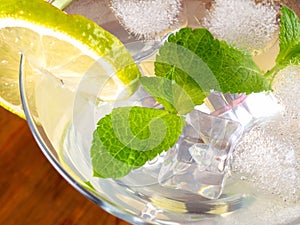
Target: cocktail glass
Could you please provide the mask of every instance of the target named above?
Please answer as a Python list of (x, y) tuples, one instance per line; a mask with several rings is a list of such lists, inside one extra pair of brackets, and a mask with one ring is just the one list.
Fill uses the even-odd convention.
[[(174, 147), (166, 153), (160, 154), (153, 160), (120, 179), (94, 178), (91, 162), (90, 148), (94, 131), (98, 120), (104, 116), (114, 108), (124, 106), (143, 106), (155, 108), (163, 108), (155, 100), (141, 88), (128, 98), (115, 101), (103, 101), (99, 96), (105, 87), (105, 81), (97, 80), (93, 75), (94, 68), (90, 68), (79, 82), (76, 89), (69, 89), (62, 81), (46, 75), (42, 76), (34, 75), (35, 83), (33, 87), (26, 75), (26, 55), (21, 55), (20, 66), (20, 88), (22, 101), (27, 120), (34, 137), (47, 158), (66, 180), (81, 193), (109, 212), (134, 224), (295, 224), (299, 223), (299, 191), (297, 183), (293, 183), (294, 197), (287, 199), (263, 187), (254, 185), (248, 174), (238, 168), (232, 169), (232, 162), (235, 158), (234, 150), (245, 134), (249, 133), (257, 125), (280, 110), (278, 104), (273, 101), (273, 95), (263, 93), (257, 96), (234, 95), (212, 92), (205, 104), (191, 112), (186, 118), (188, 124)], [(134, 21), (129, 20), (137, 16), (133, 12), (144, 10), (145, 5), (157, 10), (155, 1), (127, 1), (115, 0), (107, 2), (85, 1), (77, 1), (63, 6), (68, 13), (80, 13), (96, 21), (103, 27), (117, 36), (129, 50), (144, 75), (153, 75), (153, 56), (169, 34), (183, 27), (199, 27), (207, 9), (210, 7), (211, 1), (157, 1), (162, 8), (179, 7), (169, 13), (169, 21), (161, 17), (163, 23), (159, 26), (155, 24), (147, 30)], [(257, 49), (252, 49), (258, 58), (263, 54), (272, 54), (276, 47), (265, 46), (260, 54)], [(294, 176), (299, 178), (299, 148), (295, 147), (296, 164)], [(267, 44), (273, 44), (272, 37)], [(257, 105), (258, 98), (262, 103)]]

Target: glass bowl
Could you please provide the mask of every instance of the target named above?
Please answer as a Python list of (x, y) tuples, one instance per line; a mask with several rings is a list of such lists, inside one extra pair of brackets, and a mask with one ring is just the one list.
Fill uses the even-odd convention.
[[(296, 183), (292, 184), (293, 194), (282, 197), (282, 190), (278, 190), (279, 184), (272, 189), (257, 185), (261, 181), (245, 168), (238, 170), (242, 163), (234, 164), (235, 159), (241, 160), (243, 157), (234, 153), (245, 135), (250, 133), (266, 117), (272, 117), (281, 110), (271, 93), (250, 96), (223, 94), (216, 92), (211, 92), (205, 103), (185, 117), (187, 124), (177, 142), (169, 151), (163, 152), (143, 166), (118, 179), (95, 177), (90, 152), (93, 136), (98, 121), (115, 108), (125, 106), (143, 106), (158, 109), (163, 108), (142, 88), (138, 88), (130, 97), (115, 101), (103, 101), (100, 96), (107, 83), (94, 77), (95, 66), (90, 67), (78, 82), (75, 90), (67, 87), (65, 82), (50, 76), (26, 75), (26, 55), (21, 55), (20, 66), (20, 90), (23, 107), (30, 128), (40, 148), (55, 169), (78, 191), (108, 212), (133, 224), (255, 224), (298, 224), (300, 220), (299, 188)], [(221, 34), (220, 26), (214, 22), (214, 15), (211, 10), (214, 5), (216, 12), (218, 6), (211, 1), (180, 0), (159, 1), (126, 1), (116, 0), (106, 1), (78, 0), (73, 2), (52, 1), (53, 4), (71, 14), (81, 14), (95, 21), (122, 41), (145, 76), (154, 74), (155, 55), (168, 36), (183, 27), (190, 27), (194, 28), (208, 26), (221, 38), (234, 42), (237, 38), (229, 39)], [(263, 54), (270, 56), (268, 62), (263, 62), (267, 67), (271, 65), (278, 51), (278, 44), (275, 33), (279, 30), (274, 28), (269, 39), (258, 46), (256, 42), (246, 46), (241, 42), (237, 44), (251, 51), (254, 57), (258, 57), (258, 65)], [(295, 147), (297, 164), (295, 168), (294, 175), (299, 177), (299, 148)], [(278, 13), (278, 5), (273, 5), (273, 16)], [(240, 3), (232, 1), (233, 7), (241, 7)], [(267, 3), (256, 3), (263, 7), (270, 7)], [(274, 180), (265, 178), (263, 185)], [(243, 4), (247, 6), (253, 6), (245, 0)], [(294, 68), (292, 72), (299, 73), (299, 68)], [(251, 37), (246, 35), (246, 40), (250, 41)], [(258, 98), (260, 103), (258, 111), (257, 106)], [(274, 155), (280, 157), (288, 157), (285, 155)], [(36, 80), (33, 86), (31, 80)], [(299, 183), (299, 178), (294, 179)]]

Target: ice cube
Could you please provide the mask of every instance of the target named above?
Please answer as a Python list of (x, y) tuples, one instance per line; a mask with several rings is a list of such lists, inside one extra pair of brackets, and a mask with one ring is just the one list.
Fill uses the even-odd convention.
[(201, 143), (197, 143), (197, 144), (192, 145), (188, 150), (192, 158), (198, 165), (198, 169), (200, 170), (204, 170), (209, 167), (212, 163), (214, 155), (213, 154), (212, 150), (207, 147), (209, 146)]
[(244, 177), (247, 181), (252, 183), (257, 188), (279, 195), (286, 200), (294, 200), (300, 197), (300, 188), (299, 151), (299, 139), (300, 135), (299, 128), (289, 122), (283, 117), (283, 116), (279, 116), (270, 121), (261, 124), (253, 129), (244, 136), (234, 152), (233, 172), (237, 173)]
[(273, 83), (274, 94), (279, 101), (280, 105), (281, 103), (285, 109), (286, 112), (290, 114), (299, 114), (300, 98), (300, 75), (299, 77), (300, 71), (300, 67), (298, 66), (290, 66), (283, 70), (278, 74), (275, 77)]
[(278, 24), (277, 17), (279, 9), (278, 4), (264, 3), (260, 1), (246, 0), (215, 0), (210, 10), (207, 14), (203, 21), (203, 26), (205, 27), (218, 38), (242, 48), (244, 48), (252, 50), (265, 48), (272, 39), (275, 33), (278, 29)]
[(209, 109), (209, 112), (213, 115), (219, 116), (233, 120), (241, 123), (246, 131), (251, 129), (254, 125), (282, 111), (282, 106), (278, 102), (277, 98), (270, 92), (253, 93), (248, 95), (242, 94), (231, 94), (227, 93), (225, 94), (218, 92), (212, 91), (210, 95), (205, 101), (206, 108), (202, 106), (198, 108), (202, 111), (203, 108)]
[(180, 139), (172, 149), (168, 151), (158, 177), (159, 183), (164, 186), (191, 192), (199, 195), (208, 199), (217, 199), (222, 193), (228, 172), (229, 164), (231, 157), (231, 152), (243, 132), (242, 126), (237, 122), (232, 120), (214, 116), (195, 110), (194, 110), (187, 115), (187, 124)]
[(118, 18), (125, 29), (135, 36), (140, 39), (147, 39), (147, 40), (155, 38), (159, 34), (171, 29), (178, 28), (180, 22), (179, 20), (179, 16), (182, 11), (182, 2), (179, 0), (153, 0), (149, 1), (129, 0), (112, 0), (110, 4), (112, 9), (114, 13)]
[(276, 76), (273, 83), (274, 95), (279, 101), (284, 109), (281, 113), (274, 116), (268, 121), (257, 126), (247, 133), (244, 136), (234, 152), (233, 172), (237, 173), (243, 176), (257, 188), (281, 196), (284, 201), (294, 201), (300, 199), (300, 122), (299, 118), (300, 112), (300, 93), (299, 89), (300, 83), (300, 67), (288, 67)]

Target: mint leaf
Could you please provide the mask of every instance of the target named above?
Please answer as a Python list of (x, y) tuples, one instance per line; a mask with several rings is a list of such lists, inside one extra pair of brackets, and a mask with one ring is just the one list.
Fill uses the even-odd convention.
[(292, 10), (285, 6), (282, 6), (282, 8), (280, 20), (281, 22), (279, 38), (280, 42), (280, 51), (278, 57), (277, 55), (276, 63), (282, 68), (288, 65), (299, 65), (300, 57), (300, 23), (299, 19), (296, 14)]
[(278, 55), (276, 59), (276, 64), (273, 68), (266, 72), (264, 76), (268, 79), (271, 87), (274, 78), (279, 71), (290, 65), (300, 65), (300, 23), (299, 19), (296, 14), (292, 10), (287, 7), (283, 5), (281, 10), (281, 14), (280, 21), (281, 19), (279, 38), (279, 44), (280, 50)]
[(173, 80), (187, 92), (195, 104), (201, 104), (211, 89), (225, 93), (227, 92), (234, 93), (247, 93), (258, 92), (269, 89), (266, 79), (262, 76), (262, 72), (255, 63), (250, 55), (227, 44), (214, 38), (208, 30), (201, 28), (192, 30), (191, 28), (183, 28), (175, 34), (170, 35), (167, 42), (160, 48), (155, 64), (155, 75)]
[(189, 112), (193, 109), (195, 105), (190, 97), (183, 88), (173, 81), (166, 78), (158, 77), (141, 77), (140, 81), (145, 90), (164, 106), (165, 109), (172, 113), (183, 115)]
[(123, 107), (113, 109), (112, 113), (99, 120), (97, 128), (94, 133), (91, 150), (91, 154), (94, 176), (105, 178), (119, 178), (124, 176), (132, 170), (144, 165), (149, 160), (151, 160), (163, 151), (166, 151), (175, 144), (183, 128), (184, 124), (183, 118), (163, 110), (149, 108), (135, 107)]

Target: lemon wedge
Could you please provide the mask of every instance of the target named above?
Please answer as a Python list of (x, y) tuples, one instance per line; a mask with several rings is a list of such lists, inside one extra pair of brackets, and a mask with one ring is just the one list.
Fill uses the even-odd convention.
[[(30, 74), (37, 74), (49, 76), (69, 89), (75, 91), (78, 86), (81, 79), (88, 71), (94, 73), (99, 79), (105, 83), (98, 97), (105, 101), (113, 101), (120, 96), (120, 94), (129, 96), (135, 89), (140, 72), (130, 54), (119, 39), (99, 26), (95, 23), (80, 15), (69, 15), (60, 10), (48, 3), (42, 0), (0, 0), (0, 105), (14, 113), (24, 118), (22, 107), (20, 100), (18, 79), (19, 73), (20, 53), (24, 54), (27, 80), (30, 80)], [(36, 76), (32, 76), (32, 83), (34, 84)]]

